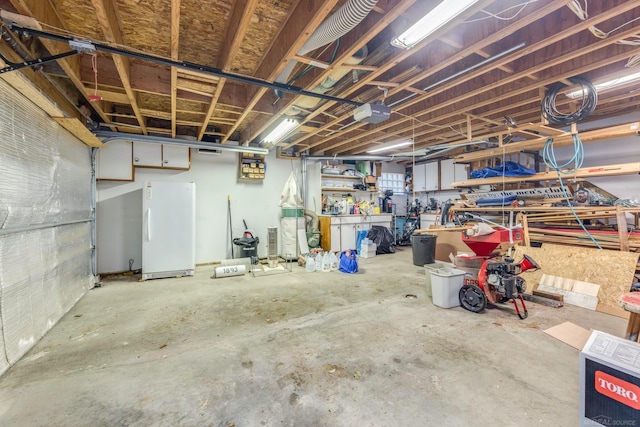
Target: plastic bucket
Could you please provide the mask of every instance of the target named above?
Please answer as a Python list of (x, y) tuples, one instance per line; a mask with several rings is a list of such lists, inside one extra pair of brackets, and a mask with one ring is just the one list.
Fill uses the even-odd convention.
[(427, 296), (432, 297), (432, 292), (431, 271), (440, 269), (445, 268), (453, 268), (454, 266), (453, 264), (444, 262), (436, 262), (424, 265), (425, 269), (426, 285)]
[(459, 292), (463, 285), (465, 273), (464, 271), (453, 268), (443, 268), (439, 269), (430, 270), (431, 277), (432, 293), (432, 300), (434, 304), (442, 308), (452, 308), (460, 305), (459, 298)]
[(233, 243), (239, 247), (239, 250), (236, 256), (238, 258), (250, 258), (256, 262), (257, 258), (257, 250), (259, 241), (259, 237), (248, 238), (250, 237), (245, 237), (241, 238), (237, 238), (233, 240)]
[(413, 264), (421, 267), (427, 264), (435, 263), (436, 241), (436, 235), (430, 234), (413, 234), (411, 237), (411, 241), (413, 257)]

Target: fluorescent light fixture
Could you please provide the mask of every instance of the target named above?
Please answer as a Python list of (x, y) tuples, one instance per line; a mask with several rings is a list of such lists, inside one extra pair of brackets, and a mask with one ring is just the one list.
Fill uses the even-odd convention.
[(433, 33), (477, 2), (479, 0), (444, 0), (407, 30), (399, 36), (393, 39), (390, 43), (394, 46), (407, 49), (411, 49), (418, 43)]
[(392, 145), (386, 146), (371, 150), (367, 151), (367, 153), (371, 154), (375, 153), (394, 149), (412, 144), (413, 141), (409, 140), (410, 141), (405, 141), (397, 143)]
[[(605, 90), (614, 88), (621, 85), (639, 80), (640, 80), (640, 72), (635, 73), (613, 79), (600, 83), (594, 85), (597, 92)], [(566, 93), (566, 96), (573, 99), (576, 98), (581, 98), (583, 95), (583, 90), (579, 89), (571, 92)]]
[(295, 129), (299, 124), (297, 120), (291, 119), (285, 119), (276, 126), (262, 141), (263, 144), (274, 144), (281, 140)]

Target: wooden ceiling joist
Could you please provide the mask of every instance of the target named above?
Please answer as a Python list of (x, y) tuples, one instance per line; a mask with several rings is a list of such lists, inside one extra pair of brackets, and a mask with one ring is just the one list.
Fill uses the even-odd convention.
[[(117, 7), (113, 0), (92, 0), (96, 15), (106, 40), (119, 45), (125, 45), (120, 26)], [(113, 55), (114, 62), (118, 71), (119, 76), (132, 108), (135, 114), (141, 130), (143, 134), (147, 135), (145, 120), (140, 112), (137, 95), (132, 89), (130, 80), (131, 74), (130, 58), (118, 55)]]

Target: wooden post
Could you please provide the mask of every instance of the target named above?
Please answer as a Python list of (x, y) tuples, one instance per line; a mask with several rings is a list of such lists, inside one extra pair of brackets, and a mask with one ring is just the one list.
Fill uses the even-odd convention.
[(620, 241), (620, 251), (629, 251), (629, 236), (627, 230), (627, 222), (625, 213), (619, 205), (616, 208), (616, 218), (618, 230), (618, 234)]
[(518, 213), (518, 220), (522, 225), (523, 228), (524, 246), (529, 247), (530, 247), (530, 238), (529, 233), (528, 220), (526, 215), (522, 213)]

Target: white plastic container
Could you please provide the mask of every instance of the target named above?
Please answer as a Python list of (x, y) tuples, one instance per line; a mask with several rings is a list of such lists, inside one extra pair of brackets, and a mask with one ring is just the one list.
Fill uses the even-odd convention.
[(426, 286), (427, 295), (432, 298), (432, 284), (430, 271), (445, 268), (453, 268), (455, 264), (444, 262), (437, 262), (424, 265), (425, 270)]
[(451, 308), (459, 306), (459, 292), (463, 285), (465, 273), (464, 271), (453, 268), (442, 268), (438, 269), (434, 269), (430, 271), (432, 292), (432, 300), (435, 305), (444, 308)]

